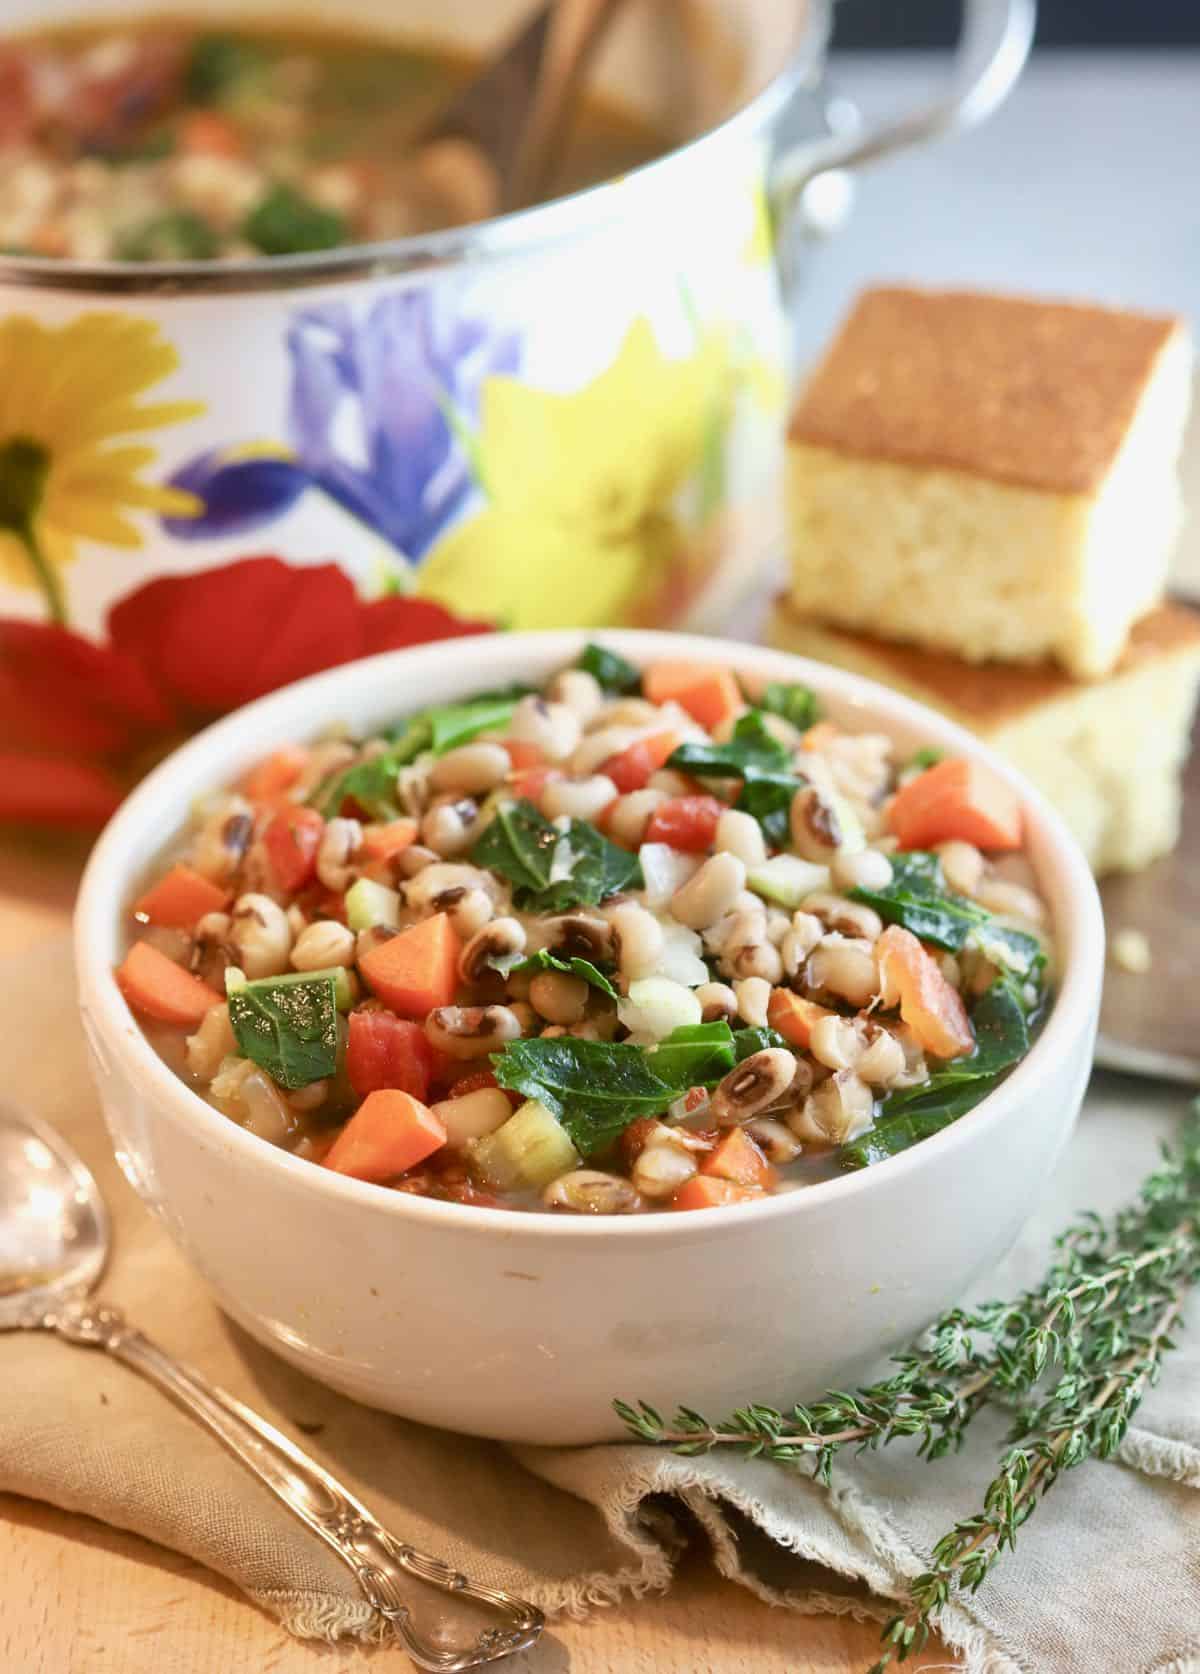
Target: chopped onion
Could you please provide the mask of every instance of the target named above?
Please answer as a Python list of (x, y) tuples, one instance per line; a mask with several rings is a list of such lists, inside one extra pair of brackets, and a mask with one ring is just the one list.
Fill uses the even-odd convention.
[(618, 1016), (624, 1026), (640, 1036), (657, 1041), (664, 1039), (677, 1028), (698, 1025), (702, 1019), (702, 1005), (696, 995), (681, 983), (657, 977), (631, 983), (628, 996), (618, 1002)]
[(660, 920), (663, 936), (663, 948), (655, 962), (653, 974), (690, 988), (711, 981), (710, 973), (701, 955), (703, 943), (698, 933), (670, 918)]
[(662, 843), (648, 843), (640, 846), (639, 859), (645, 884), (644, 897), (646, 906), (653, 911), (667, 903), (675, 892), (694, 875), (702, 861), (702, 857), (682, 852)]

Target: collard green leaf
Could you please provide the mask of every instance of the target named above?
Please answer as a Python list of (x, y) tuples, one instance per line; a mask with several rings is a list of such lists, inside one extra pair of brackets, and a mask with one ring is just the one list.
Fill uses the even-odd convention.
[(769, 848), (786, 849), (790, 842), (790, 808), (796, 793), (807, 781), (787, 771), (775, 771), (749, 768), (735, 806), (739, 810), (749, 813), (759, 823)]
[(820, 718), (820, 706), (816, 695), (811, 688), (799, 683), (787, 683), (780, 682), (767, 684), (757, 706), (766, 711), (779, 715), (801, 731), (805, 731)]
[(228, 996), (229, 1019), (241, 1054), (259, 1065), (279, 1085), (293, 1091), (335, 1074), (338, 1057), (338, 1029), (335, 978), (331, 975), (300, 979), (292, 977), (251, 981)]
[(906, 765), (906, 771), (922, 771), (939, 763), (944, 757), (944, 752), (934, 747), (925, 747), (915, 752)]
[(604, 1150), (636, 1117), (661, 1113), (678, 1093), (651, 1070), (646, 1054), (636, 1045), (585, 1040), (567, 1035), (553, 1038), (522, 1039), (511, 1043), (491, 1059), (498, 1084), (541, 1102), (557, 1116), (581, 1155), (587, 1157)]
[(873, 1128), (853, 1143), (841, 1147), (837, 1155), (840, 1166), (849, 1170), (867, 1167), (896, 1155), (947, 1127), (982, 1101), (998, 1083), (999, 1076), (960, 1082), (930, 1096), (927, 1102), (914, 1103), (891, 1117), (878, 1119)]
[(687, 742), (676, 748), (666, 763), (669, 768), (704, 778), (743, 778), (750, 772), (778, 772), (788, 766), (788, 750), (769, 732), (761, 711), (751, 708), (737, 720), (732, 738), (727, 743)]
[(612, 998), (618, 998), (618, 992), (608, 977), (589, 961), (578, 957), (563, 959), (546, 949), (541, 949), (531, 955), (513, 960), (492, 961), (495, 967), (507, 975), (515, 973), (526, 973), (535, 974), (540, 971), (556, 971), (580, 977), (591, 986)]
[(594, 642), (587, 645), (579, 658), (578, 667), (593, 676), (605, 691), (616, 694), (641, 694), (641, 675), (639, 670), (618, 654)]
[(746, 1058), (760, 1051), (775, 1048), (788, 1048), (788, 1043), (782, 1035), (771, 1027), (744, 1028), (734, 1032), (733, 1039), (736, 1061), (740, 1063)]
[(469, 742), (483, 732), (505, 730), (511, 722), (518, 700), (530, 689), (519, 688), (483, 695), (462, 703), (436, 707), (427, 712), (430, 734), (430, 747), (436, 756)]
[(735, 1038), (727, 1022), (721, 1021), (677, 1028), (657, 1046), (646, 1050), (648, 1064), (656, 1075), (671, 1088), (673, 1098), (693, 1086), (713, 1085), (734, 1067), (736, 1060)]
[[(571, 820), (564, 831), (545, 819), (530, 801), (503, 803), (473, 848), (472, 861), (505, 877), (513, 886), (515, 902), (520, 908), (549, 913), (562, 912), (579, 905), (595, 905), (619, 890), (642, 885), (637, 856), (612, 844), (588, 821)], [(555, 876), (565, 866), (564, 875)]]

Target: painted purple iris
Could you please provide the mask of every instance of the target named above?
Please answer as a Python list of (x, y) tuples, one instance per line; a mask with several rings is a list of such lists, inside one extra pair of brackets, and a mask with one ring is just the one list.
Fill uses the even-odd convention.
[(294, 314), (286, 339), (291, 363), (287, 448), (276, 453), (259, 446), (215, 448), (187, 462), (170, 481), (194, 493), (204, 506), (199, 516), (167, 520), (169, 532), (185, 539), (238, 535), (259, 529), (287, 512), (308, 488), (318, 489), (382, 536), (404, 557), (418, 560), (463, 506), (474, 486), (468, 457), (453, 421), (476, 418), (482, 382), (489, 374), (515, 371), (519, 352), (516, 335), (492, 336), (481, 322), (447, 317), (432, 291), (407, 290), (379, 298), (359, 317), (345, 303), (305, 309)]

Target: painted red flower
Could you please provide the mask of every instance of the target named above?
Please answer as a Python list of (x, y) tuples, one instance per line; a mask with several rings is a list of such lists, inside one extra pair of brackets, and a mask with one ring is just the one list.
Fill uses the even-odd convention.
[(400, 597), (360, 601), (348, 576), (337, 565), (292, 566), (273, 556), (258, 556), (192, 574), (157, 578), (119, 601), (108, 614), (108, 642), (99, 644), (59, 626), (0, 619), (0, 820), (93, 827), (110, 815), (136, 773), (136, 766), (192, 728), (294, 680), (377, 652), (491, 630), (487, 624), (463, 620), (431, 601)]

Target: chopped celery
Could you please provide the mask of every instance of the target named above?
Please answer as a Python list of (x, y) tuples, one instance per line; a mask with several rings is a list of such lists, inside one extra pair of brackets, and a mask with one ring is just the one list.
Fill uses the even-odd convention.
[(399, 892), (365, 877), (357, 880), (346, 892), (345, 904), (348, 927), (356, 932), (379, 926), (394, 929), (399, 927), (401, 900)]
[(565, 1131), (553, 1114), (537, 1100), (528, 1100), (496, 1131), (470, 1143), (468, 1149), (473, 1167), (485, 1183), (501, 1191), (523, 1188), (539, 1189), (578, 1164), (580, 1158)]
[(755, 893), (789, 910), (799, 907), (806, 896), (830, 887), (830, 871), (828, 867), (790, 854), (779, 854), (749, 869), (746, 880), (748, 888)]

